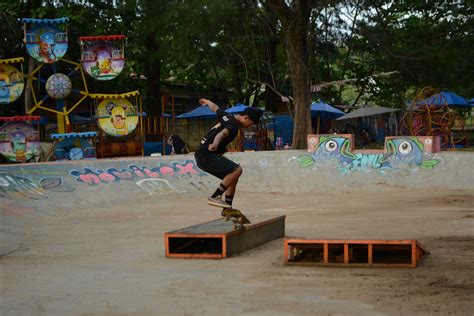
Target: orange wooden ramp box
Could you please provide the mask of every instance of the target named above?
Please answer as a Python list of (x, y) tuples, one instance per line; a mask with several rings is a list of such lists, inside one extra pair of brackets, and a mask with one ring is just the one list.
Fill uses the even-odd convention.
[(285, 265), (336, 266), (345, 267), (401, 267), (416, 268), (429, 253), (417, 240), (354, 240), (332, 239), (306, 239), (286, 238), (284, 242), (284, 261)]
[(228, 257), (260, 245), (278, 238), (284, 237), (285, 233), (285, 216), (274, 217), (262, 216), (248, 218), (253, 222), (243, 229), (234, 229), (234, 224), (230, 221), (226, 221), (224, 218), (170, 232), (165, 233), (164, 237), (165, 242), (166, 257), (173, 258), (198, 258), (219, 259)]

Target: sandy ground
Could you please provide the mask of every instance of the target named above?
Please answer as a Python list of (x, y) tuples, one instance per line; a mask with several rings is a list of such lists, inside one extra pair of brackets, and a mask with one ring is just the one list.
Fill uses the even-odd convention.
[(474, 315), (474, 191), (412, 191), (394, 189), (386, 192), (352, 192), (333, 194), (270, 194), (241, 192), (235, 204), (249, 215), (287, 215), (286, 232), (287, 236), (321, 238), (418, 239), (431, 253), (418, 269), (387, 269), (296, 267), (283, 266), (283, 240), (279, 239), (229, 259), (213, 260), (165, 259), (163, 233), (217, 218), (219, 210), (206, 206), (204, 196), (186, 196), (180, 195), (152, 196), (128, 205), (107, 205), (101, 208), (74, 210), (36, 220), (32, 238), (15, 252), (0, 258), (0, 315), (296, 315)]

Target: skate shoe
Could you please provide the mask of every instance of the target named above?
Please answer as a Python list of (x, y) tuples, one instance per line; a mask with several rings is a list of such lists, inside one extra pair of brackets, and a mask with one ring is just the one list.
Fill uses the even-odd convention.
[(220, 197), (212, 198), (214, 197), (209, 197), (207, 203), (214, 206), (225, 208), (230, 208), (231, 206), (223, 201)]

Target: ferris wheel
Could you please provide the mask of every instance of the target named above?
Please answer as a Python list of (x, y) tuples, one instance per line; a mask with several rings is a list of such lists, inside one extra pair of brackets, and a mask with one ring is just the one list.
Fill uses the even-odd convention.
[[(81, 36), (79, 40), (81, 51), (81, 58), (80, 62), (71, 61), (64, 58), (68, 48), (68, 30), (67, 23), (70, 18), (65, 17), (57, 19), (34, 19), (26, 18), (22, 20), (24, 27), (24, 41), (27, 52), (39, 65), (27, 75), (29, 87), (32, 95), (33, 106), (27, 113), (56, 115), (57, 127), (57, 133), (51, 135), (51, 139), (61, 141), (68, 138), (83, 137), (95, 137), (90, 130), (80, 133), (73, 131), (71, 121), (72, 113), (85, 108), (82, 104), (86, 104), (90, 110), (90, 120), (95, 120), (96, 126), (96, 131), (108, 137), (108, 142), (126, 142), (130, 140), (130, 136), (134, 136), (134, 142), (138, 140), (143, 154), (143, 139), (142, 118), (145, 114), (141, 110), (141, 97), (138, 91), (115, 94), (90, 93), (87, 83), (86, 74), (95, 80), (102, 81), (108, 81), (117, 77), (124, 70), (125, 60), (125, 35)], [(61, 157), (73, 157), (67, 152), (62, 152)], [(82, 148), (87, 148), (83, 143)]]

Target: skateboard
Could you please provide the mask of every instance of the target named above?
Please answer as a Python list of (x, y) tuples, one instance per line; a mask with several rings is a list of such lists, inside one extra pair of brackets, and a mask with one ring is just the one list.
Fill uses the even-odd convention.
[(240, 210), (231, 208), (226, 208), (228, 209), (223, 209), (222, 213), (221, 211), (222, 216), (226, 218), (226, 221), (232, 220), (235, 229), (241, 229), (245, 228), (244, 224), (249, 224), (251, 223), (247, 217), (243, 214), (242, 214)]

